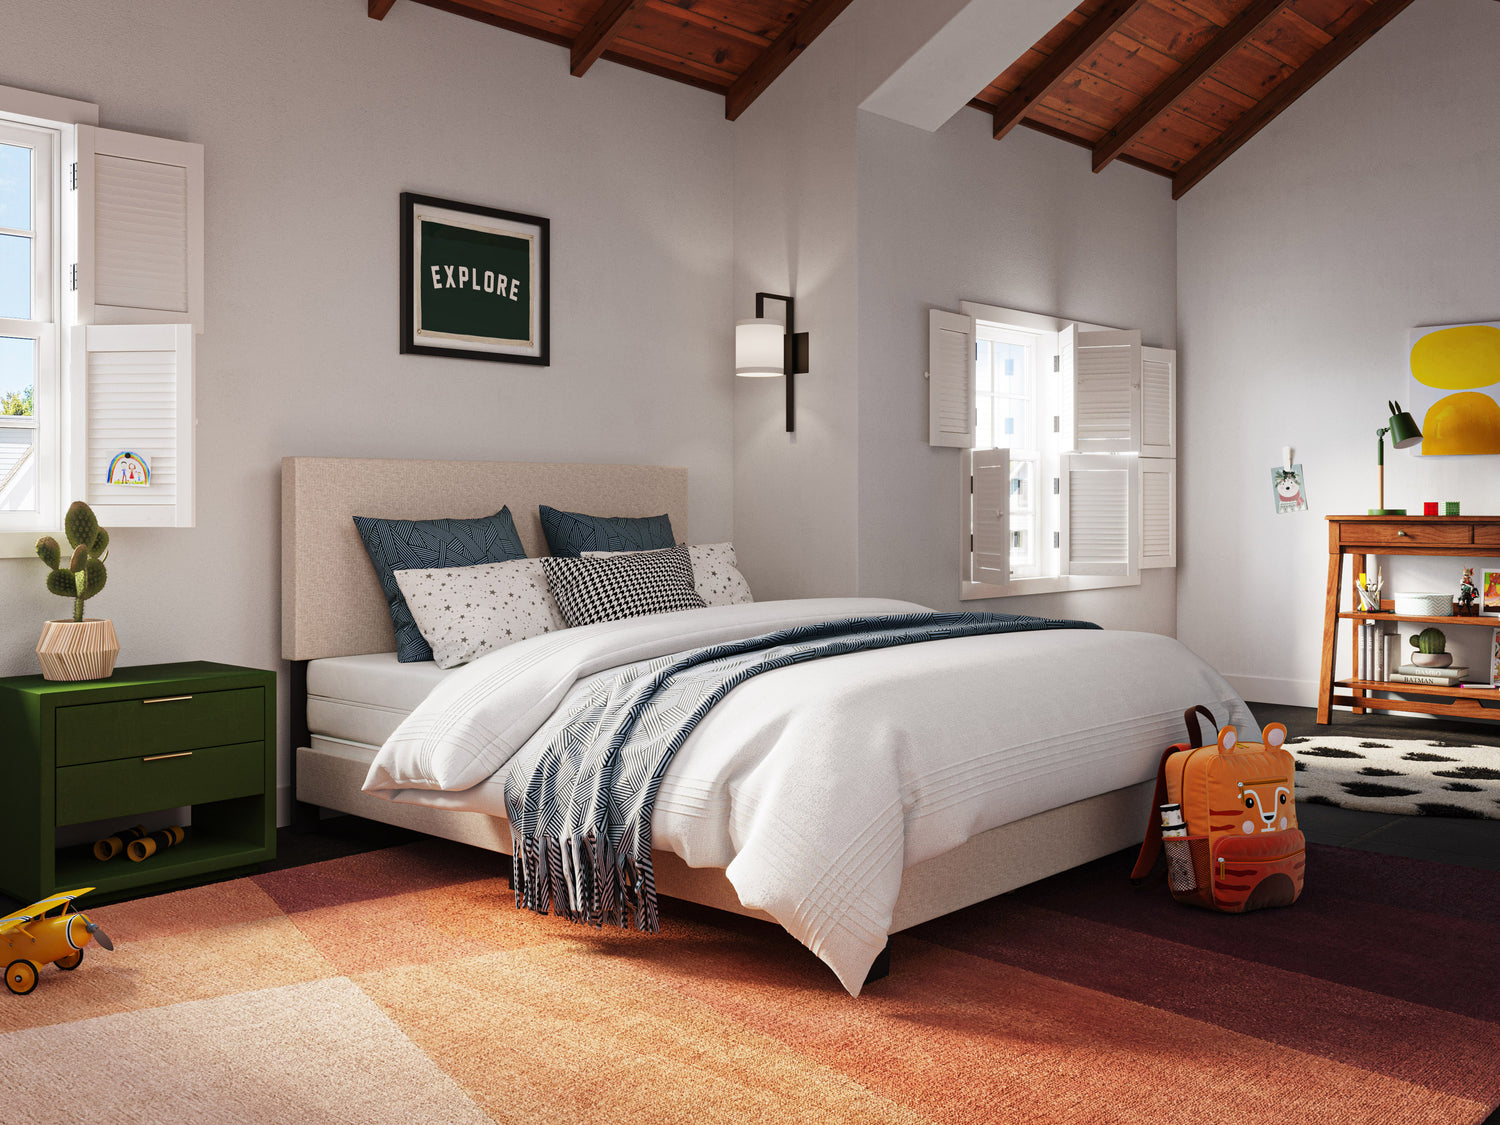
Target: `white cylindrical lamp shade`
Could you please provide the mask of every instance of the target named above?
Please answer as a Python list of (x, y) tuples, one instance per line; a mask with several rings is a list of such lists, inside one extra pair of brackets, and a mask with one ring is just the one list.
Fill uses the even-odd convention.
[(736, 376), (772, 377), (785, 375), (785, 327), (782, 323), (766, 319), (739, 320), (736, 325)]

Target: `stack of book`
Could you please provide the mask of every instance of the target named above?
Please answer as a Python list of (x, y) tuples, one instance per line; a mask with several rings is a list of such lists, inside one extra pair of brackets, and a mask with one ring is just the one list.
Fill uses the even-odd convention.
[(1465, 666), (1433, 667), (1403, 663), (1387, 677), (1392, 681), (1438, 686), (1457, 687), (1469, 677), (1469, 669)]

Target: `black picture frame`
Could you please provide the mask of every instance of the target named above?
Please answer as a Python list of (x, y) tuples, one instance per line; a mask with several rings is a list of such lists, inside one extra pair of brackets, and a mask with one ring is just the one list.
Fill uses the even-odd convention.
[(550, 224), (547, 218), (403, 191), (400, 196), (400, 231), (401, 353), (546, 366), (550, 364)]

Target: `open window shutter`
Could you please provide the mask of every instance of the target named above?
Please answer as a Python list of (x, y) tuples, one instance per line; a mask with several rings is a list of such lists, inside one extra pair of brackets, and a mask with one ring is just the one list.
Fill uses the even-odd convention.
[(1063, 454), (1061, 460), (1061, 570), (1068, 575), (1135, 575), (1138, 570), (1139, 523), (1133, 517), (1138, 505), (1139, 481), (1135, 457), (1121, 454), (1091, 455)]
[(1141, 430), (1141, 335), (1139, 331), (1113, 331), (1077, 332), (1073, 386), (1074, 448), (1081, 453), (1137, 452), (1140, 448)]
[(1175, 458), (1175, 421), (1176, 351), (1144, 346), (1141, 350), (1141, 400), (1142, 426), (1140, 452), (1143, 457)]
[(76, 160), (76, 211), (69, 224), (74, 260), (77, 264), (76, 321), (85, 324), (150, 323), (191, 323), (198, 332), (203, 331), (203, 147), (197, 144), (78, 125), (74, 153)]
[(975, 418), (975, 323), (973, 317), (933, 308), (930, 312), (929, 352), (929, 441), (932, 446), (971, 448), (974, 442)]
[(974, 450), (972, 454), (971, 524), (972, 534), (970, 580), (1004, 586), (1010, 579), (1010, 545), (1009, 522), (1010, 472), (1009, 450), (1004, 449)]
[(1141, 568), (1176, 567), (1175, 473), (1176, 459), (1140, 457), (1138, 461), (1140, 484)]
[(1052, 427), (1055, 434), (1050, 448), (1056, 450), (1071, 450), (1075, 448), (1074, 396), (1076, 375), (1076, 355), (1078, 332), (1076, 325), (1070, 324), (1057, 333), (1057, 363), (1050, 390), (1051, 412), (1055, 420)]
[[(78, 326), (72, 329), (69, 386), (72, 419), (69, 494), (87, 500), (105, 527), (194, 526), (194, 478), (193, 327), (189, 324)], [(122, 451), (137, 454), (149, 464), (149, 482), (144, 485), (107, 484), (111, 463)]]

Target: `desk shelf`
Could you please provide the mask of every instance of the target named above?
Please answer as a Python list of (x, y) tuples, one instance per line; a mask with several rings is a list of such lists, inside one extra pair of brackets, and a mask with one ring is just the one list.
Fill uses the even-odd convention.
[[(1500, 721), (1500, 692), (1399, 682), (1335, 678), (1340, 622), (1391, 621), (1451, 626), (1500, 627), (1500, 616), (1411, 615), (1391, 613), (1392, 601), (1382, 600), (1381, 612), (1341, 611), (1340, 605), (1345, 557), (1354, 557), (1351, 576), (1375, 570), (1366, 560), (1369, 556), (1406, 555), (1465, 557), (1500, 557), (1500, 516), (1368, 516), (1326, 516), (1329, 528), (1329, 561), (1317, 719), (1318, 724), (1330, 723), (1334, 705), (1351, 706), (1357, 715), (1368, 709), (1438, 714), (1452, 717)], [(1381, 699), (1368, 693), (1394, 693), (1415, 698)], [(1476, 678), (1488, 678), (1476, 668)], [(1341, 688), (1348, 694), (1334, 694)]]

